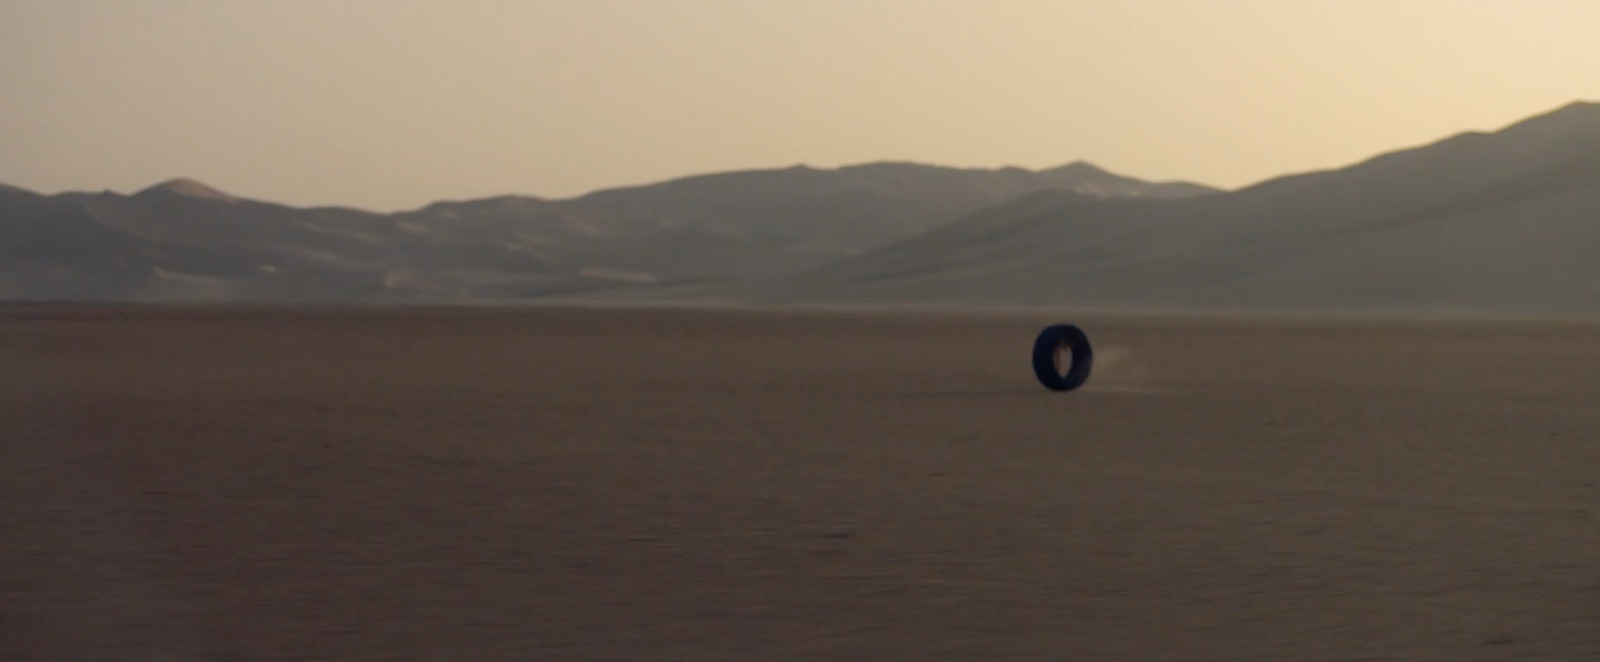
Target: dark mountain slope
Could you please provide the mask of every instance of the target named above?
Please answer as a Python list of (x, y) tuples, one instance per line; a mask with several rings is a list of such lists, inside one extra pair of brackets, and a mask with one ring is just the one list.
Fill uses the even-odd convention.
[(240, 198), (188, 179), (173, 180), (130, 195), (72, 193), (46, 197), (11, 188), (0, 189), (0, 294), (10, 298), (195, 298), (221, 300), (501, 299), (651, 287), (686, 281), (733, 282), (792, 273), (903, 238), (1016, 195), (1055, 188), (1081, 190), (1091, 195), (1168, 197), (1209, 193), (1209, 189), (1185, 184), (1148, 184), (1081, 164), (1040, 172), (1021, 170), (965, 170), (908, 164), (874, 164), (833, 170), (801, 168), (716, 174), (601, 192), (562, 202), (515, 196), (435, 204), (400, 214), (377, 214), (346, 208), (297, 208)]
[(1491, 133), (1465, 133), (1424, 147), (1389, 153), (1343, 169), (1280, 178), (1231, 193), (1180, 200), (1066, 201), (1055, 207), (997, 208), (865, 255), (837, 262), (766, 291), (767, 300), (960, 302), (969, 303), (1228, 308), (1439, 309), (1578, 314), (1600, 312), (1600, 105), (1580, 102)]

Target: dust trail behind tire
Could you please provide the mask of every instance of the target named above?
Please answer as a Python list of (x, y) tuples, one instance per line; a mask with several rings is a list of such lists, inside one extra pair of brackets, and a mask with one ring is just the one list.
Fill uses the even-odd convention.
[(1145, 356), (1130, 347), (1116, 345), (1095, 348), (1095, 369), (1093, 378), (1082, 388), (1084, 392), (1138, 395), (1152, 395), (1169, 392), (1159, 382), (1156, 372)]

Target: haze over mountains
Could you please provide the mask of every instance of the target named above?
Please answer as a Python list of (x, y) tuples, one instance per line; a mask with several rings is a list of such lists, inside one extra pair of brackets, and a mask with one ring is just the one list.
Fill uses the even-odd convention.
[(1600, 312), (1600, 103), (1575, 103), (1491, 133), (1466, 132), (1423, 147), (1388, 153), (1343, 169), (1282, 177), (1226, 194), (1183, 200), (1089, 200), (1046, 193), (1002, 205), (868, 254), (838, 261), (764, 296), (771, 300), (877, 301), (1214, 309), (1295, 309), (1325, 311), (1484, 311), (1533, 314), (1590, 314)]
[(1188, 183), (1152, 183), (1116, 175), (1082, 162), (1044, 171), (955, 169), (904, 163), (880, 163), (829, 170), (801, 167), (704, 175), (557, 201), (515, 196), (435, 204), (395, 215), (332, 207), (303, 209), (235, 198), (194, 181), (175, 180), (132, 195), (76, 193), (46, 196), (0, 186), (0, 296), (7, 299), (269, 301), (471, 301), (552, 297), (660, 299), (719, 297), (758, 302), (852, 302), (1232, 309), (1423, 310), (1589, 314), (1600, 310), (1600, 103), (1575, 103), (1490, 133), (1468, 132), (1336, 170), (1290, 175), (1228, 193)]
[(297, 208), (235, 197), (188, 179), (173, 180), (127, 196), (114, 193), (69, 193), (47, 197), (10, 187), (0, 189), (0, 297), (8, 299), (270, 301), (439, 300), (510, 299), (602, 291), (622, 287), (654, 289), (687, 283), (728, 283), (785, 276), (903, 239), (993, 204), (1041, 190), (1068, 191), (1088, 197), (1186, 197), (1215, 191), (1188, 183), (1146, 183), (1079, 162), (1043, 171), (957, 169), (905, 163), (879, 163), (827, 170), (799, 167), (695, 176), (652, 185), (606, 190), (566, 201), (513, 196), (435, 204), (394, 215), (342, 208)]

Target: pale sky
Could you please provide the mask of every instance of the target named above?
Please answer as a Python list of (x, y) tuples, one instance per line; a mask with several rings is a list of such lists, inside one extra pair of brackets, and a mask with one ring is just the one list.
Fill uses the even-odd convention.
[(0, 0), (0, 181), (42, 192), (110, 189), (126, 193), (175, 176), (192, 177), (239, 195), (301, 205), (337, 204), (392, 211), (436, 201), (512, 193), (556, 197), (710, 171), (806, 164), (823, 168), (879, 160), (906, 160), (955, 166), (1043, 168), (1081, 159), (1139, 178), (1191, 180), (1231, 188), (1290, 172), (1333, 167), (1466, 130), (1490, 130), (1576, 100), (1600, 100), (1600, 1), (1594, 0), (1170, 0)]

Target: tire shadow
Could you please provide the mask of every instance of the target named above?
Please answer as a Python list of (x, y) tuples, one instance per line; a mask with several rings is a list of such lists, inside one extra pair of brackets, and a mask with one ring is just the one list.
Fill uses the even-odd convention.
[(998, 389), (975, 389), (922, 391), (888, 394), (887, 397), (891, 397), (907, 399), (930, 399), (976, 397), (1034, 397), (1059, 395), (1041, 387), (1033, 388)]

